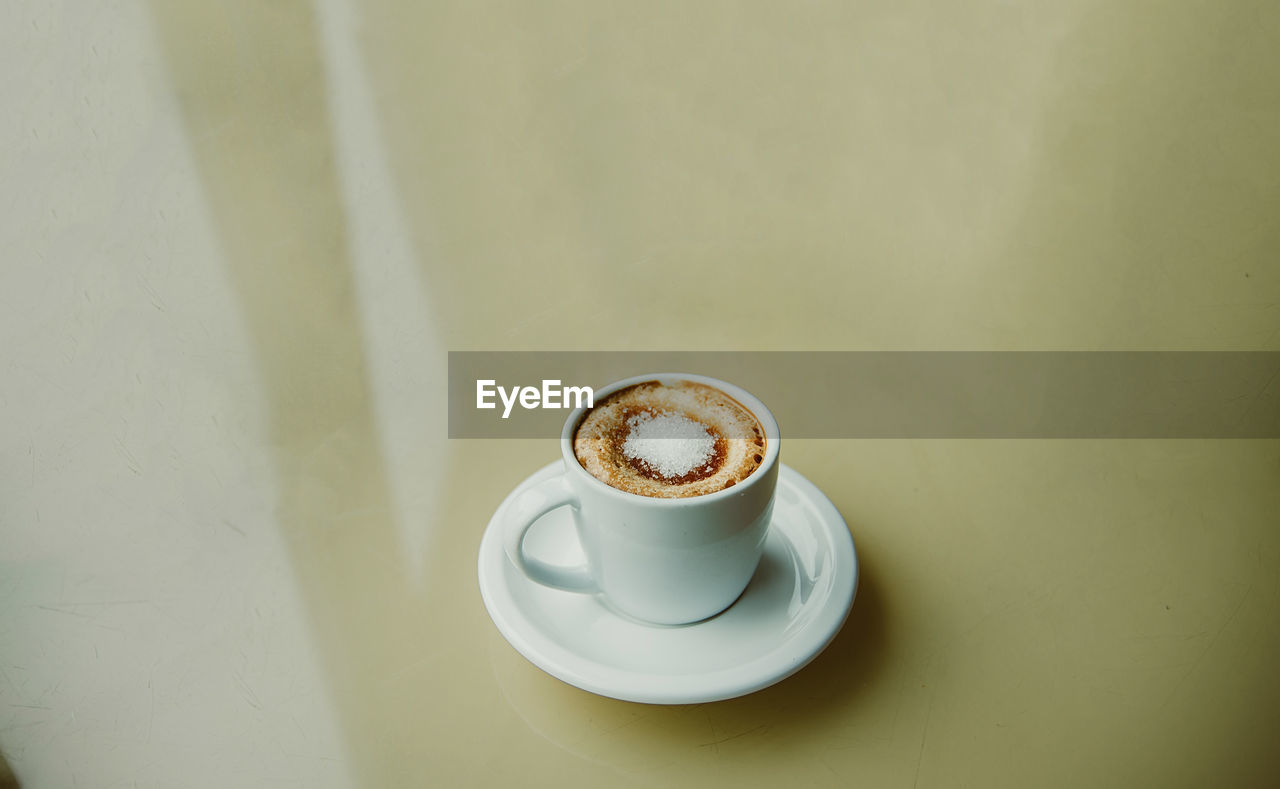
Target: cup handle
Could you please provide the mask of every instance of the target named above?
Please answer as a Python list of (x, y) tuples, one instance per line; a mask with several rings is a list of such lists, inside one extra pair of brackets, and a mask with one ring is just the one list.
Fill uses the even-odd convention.
[(538, 519), (552, 510), (562, 506), (579, 507), (577, 498), (570, 489), (566, 476), (562, 473), (522, 492), (515, 500), (505, 517), (504, 532), (504, 549), (511, 563), (533, 581), (549, 587), (576, 592), (588, 593), (596, 591), (597, 587), (585, 564), (572, 567), (554, 565), (524, 554), (523, 543), (527, 532)]

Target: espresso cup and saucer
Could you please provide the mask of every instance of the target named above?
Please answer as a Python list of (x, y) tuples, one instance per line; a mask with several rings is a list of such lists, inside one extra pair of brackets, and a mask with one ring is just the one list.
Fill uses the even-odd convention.
[(857, 588), (858, 569), (853, 540), (841, 515), (816, 486), (779, 461), (781, 441), (777, 423), (767, 407), (747, 391), (726, 382), (691, 374), (654, 374), (625, 379), (595, 391), (593, 407), (576, 409), (567, 419), (560, 438), (561, 458), (527, 478), (500, 504), (485, 533), (479, 554), (479, 581), (485, 606), (502, 635), (533, 664), (567, 683), (604, 696), (649, 703), (686, 704), (733, 698), (769, 686), (799, 670), (827, 646), (846, 620)]

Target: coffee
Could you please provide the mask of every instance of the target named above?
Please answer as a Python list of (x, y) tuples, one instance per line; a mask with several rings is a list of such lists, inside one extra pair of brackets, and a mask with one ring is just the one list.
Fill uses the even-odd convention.
[(688, 381), (663, 382), (648, 381), (611, 393), (584, 415), (573, 435), (573, 451), (580, 464), (594, 477), (619, 490), (644, 496), (669, 498), (701, 496), (731, 487), (748, 477), (764, 460), (766, 441), (761, 425), (751, 412), (723, 391), (707, 385)]

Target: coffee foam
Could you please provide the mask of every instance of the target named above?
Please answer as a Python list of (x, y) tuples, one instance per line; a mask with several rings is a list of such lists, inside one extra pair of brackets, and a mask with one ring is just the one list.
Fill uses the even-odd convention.
[(584, 416), (573, 436), (574, 453), (581, 465), (596, 478), (620, 490), (650, 497), (690, 497), (720, 491), (742, 481), (762, 464), (766, 441), (759, 423), (751, 413), (726, 393), (707, 385), (683, 380), (667, 384), (650, 380), (608, 395)]

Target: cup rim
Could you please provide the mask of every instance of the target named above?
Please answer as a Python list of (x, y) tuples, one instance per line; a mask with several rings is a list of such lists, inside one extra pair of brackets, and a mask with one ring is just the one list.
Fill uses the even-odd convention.
[(560, 440), (562, 456), (567, 472), (576, 475), (598, 491), (633, 503), (643, 501), (653, 506), (675, 508), (693, 506), (742, 494), (756, 484), (776, 465), (780, 450), (780, 433), (775, 417), (762, 401), (741, 387), (719, 379), (692, 373), (670, 372), (639, 375), (612, 382), (593, 391), (593, 403), (598, 401), (623, 388), (650, 381), (686, 381), (703, 384), (723, 391), (741, 404), (758, 420), (765, 435), (766, 443), (764, 458), (759, 467), (738, 484), (715, 492), (689, 497), (661, 497), (647, 496), (618, 489), (600, 480), (586, 470), (577, 459), (573, 449), (573, 436), (580, 421), (590, 409), (584, 406), (573, 409), (563, 426)]

